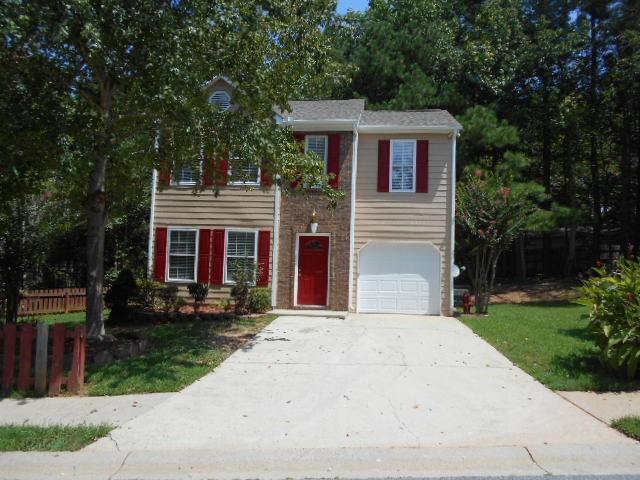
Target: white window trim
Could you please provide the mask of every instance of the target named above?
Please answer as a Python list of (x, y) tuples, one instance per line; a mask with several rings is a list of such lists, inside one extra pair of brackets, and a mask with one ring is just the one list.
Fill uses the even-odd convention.
[(310, 138), (324, 138), (324, 159), (323, 157), (324, 165), (324, 173), (327, 174), (328, 162), (328, 135), (305, 135), (305, 154), (308, 153), (308, 144)]
[[(255, 244), (254, 249), (254, 261), (257, 266), (258, 260), (258, 236), (259, 238), (258, 230), (254, 229), (233, 228), (229, 229), (225, 229), (224, 256), (223, 270), (224, 276), (224, 285), (235, 285), (235, 282), (227, 278), (228, 243), (229, 232), (249, 232), (254, 233)], [(252, 283), (252, 287), (256, 285), (255, 279)], [(234, 258), (241, 258), (239, 257), (231, 257)]]
[[(190, 227), (169, 227), (167, 236), (166, 265), (166, 281), (171, 282), (180, 283), (197, 282), (199, 250), (199, 229)], [(171, 252), (170, 248), (171, 244), (171, 233), (175, 231), (191, 231), (195, 232), (195, 244), (194, 267), (194, 275), (193, 279), (178, 279), (170, 277), (170, 262)]]
[[(391, 141), (390, 155), (389, 170), (389, 192), (402, 193), (416, 193), (416, 167), (417, 145), (417, 139), (396, 139)], [(413, 142), (413, 184), (412, 189), (393, 189), (393, 153), (395, 146), (398, 142)]]
[[(186, 182), (177, 180), (177, 175), (172, 175), (171, 178), (171, 182), (170, 182), (172, 186), (181, 187), (191, 187), (197, 185), (197, 181)], [(202, 174), (202, 172), (203, 163), (201, 160), (200, 162), (200, 168)], [(195, 173), (198, 174), (197, 170)], [(181, 173), (181, 169), (179, 173)]]

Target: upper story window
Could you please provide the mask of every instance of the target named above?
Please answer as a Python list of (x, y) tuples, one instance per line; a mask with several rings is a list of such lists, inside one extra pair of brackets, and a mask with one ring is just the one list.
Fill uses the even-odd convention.
[(323, 161), (325, 166), (325, 173), (326, 171), (327, 162), (328, 142), (328, 137), (325, 135), (307, 135), (305, 138), (305, 153), (312, 152), (316, 153)]
[(230, 185), (260, 185), (260, 168), (256, 165), (244, 165), (240, 168), (234, 166), (234, 162), (236, 164), (240, 161), (237, 157), (231, 158), (230, 167)]
[(169, 230), (168, 267), (168, 280), (173, 281), (195, 281), (196, 266), (197, 234), (197, 229), (174, 229)]
[(184, 166), (178, 171), (173, 183), (176, 185), (196, 185), (198, 178), (198, 172), (193, 167), (189, 166)]
[(416, 146), (416, 140), (391, 140), (391, 159), (390, 192), (415, 192)]
[(225, 283), (234, 283), (235, 274), (238, 268), (242, 268), (243, 263), (251, 268), (257, 264), (257, 240), (258, 238), (257, 231), (231, 230), (226, 230), (226, 254)]
[(209, 99), (210, 103), (218, 105), (218, 106), (222, 111), (226, 111), (230, 108), (231, 104), (231, 98), (228, 92), (222, 90), (218, 90), (211, 95)]

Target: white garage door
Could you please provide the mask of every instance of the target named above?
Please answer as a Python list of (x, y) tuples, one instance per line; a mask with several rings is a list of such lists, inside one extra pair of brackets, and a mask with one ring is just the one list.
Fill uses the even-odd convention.
[(380, 242), (367, 244), (359, 253), (358, 288), (358, 311), (366, 313), (440, 314), (440, 255), (437, 249), (429, 244), (395, 243)]

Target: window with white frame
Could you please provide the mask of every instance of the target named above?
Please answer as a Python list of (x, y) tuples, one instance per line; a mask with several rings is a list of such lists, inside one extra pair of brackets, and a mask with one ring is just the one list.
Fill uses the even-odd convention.
[(390, 191), (395, 192), (415, 192), (415, 177), (416, 155), (416, 140), (393, 140), (391, 143), (391, 166)]
[(307, 135), (305, 138), (305, 153), (312, 152), (317, 154), (323, 161), (325, 166), (325, 173), (326, 171), (327, 163), (327, 159), (328, 137), (324, 135)]
[(218, 90), (211, 95), (209, 99), (210, 103), (217, 105), (222, 111), (226, 111), (230, 108), (231, 104), (231, 98), (228, 92), (222, 90)]
[(257, 238), (258, 236), (256, 231), (233, 230), (227, 230), (226, 247), (226, 256), (225, 283), (234, 283), (234, 276), (236, 271), (244, 265), (255, 266), (257, 262)]
[(178, 170), (177, 174), (174, 179), (173, 183), (176, 185), (187, 185), (191, 186), (196, 184), (198, 179), (198, 173), (194, 167), (190, 166), (184, 166)]
[(232, 185), (260, 185), (260, 168), (256, 165), (245, 165), (240, 168), (234, 166), (234, 164), (238, 164), (241, 160), (237, 157), (232, 157), (230, 164), (230, 176)]
[(169, 242), (168, 255), (169, 257), (168, 280), (177, 281), (195, 281), (197, 250), (197, 229), (169, 229)]

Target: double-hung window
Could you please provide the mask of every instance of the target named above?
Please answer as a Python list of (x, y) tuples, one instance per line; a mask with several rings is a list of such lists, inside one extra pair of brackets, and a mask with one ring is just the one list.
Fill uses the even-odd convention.
[(415, 192), (416, 149), (416, 140), (392, 140), (391, 145), (391, 164), (390, 187), (390, 192)]
[(328, 137), (325, 135), (308, 135), (304, 138), (306, 139), (305, 146), (305, 153), (312, 152), (316, 153), (324, 163), (325, 174), (327, 167)]
[(234, 230), (226, 230), (226, 254), (225, 283), (234, 283), (236, 271), (242, 268), (255, 268), (257, 261), (257, 242), (258, 236), (256, 231)]
[(196, 184), (198, 179), (198, 172), (191, 166), (183, 166), (177, 173), (174, 183), (175, 185), (184, 186), (192, 186)]
[(235, 185), (260, 185), (260, 168), (256, 165), (245, 165), (241, 168), (235, 167), (234, 164), (240, 163), (240, 159), (233, 157), (230, 163), (230, 175), (231, 179), (230, 184)]
[(192, 282), (196, 280), (197, 238), (197, 229), (171, 229), (169, 232), (169, 246), (168, 250), (169, 256), (168, 280), (173, 281), (187, 281)]

